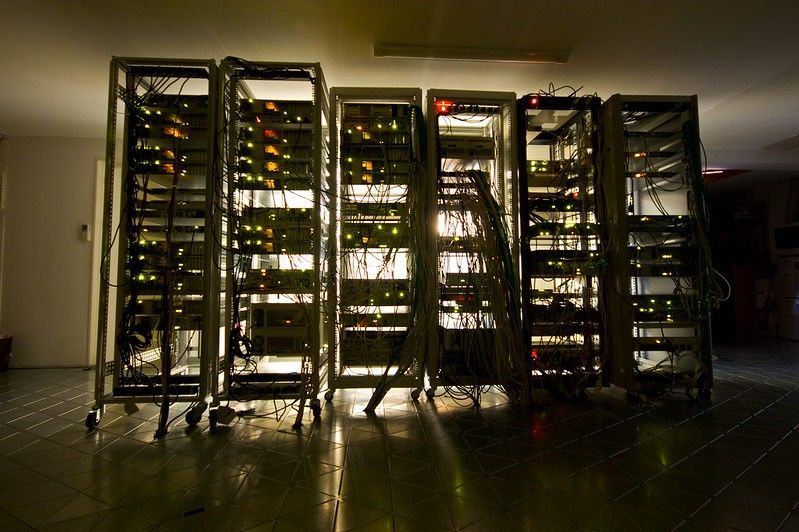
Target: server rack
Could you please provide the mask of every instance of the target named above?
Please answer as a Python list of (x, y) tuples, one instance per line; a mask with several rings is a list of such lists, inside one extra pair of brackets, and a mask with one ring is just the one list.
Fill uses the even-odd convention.
[[(268, 63), (229, 58), (222, 62), (225, 101), (226, 153), (223, 208), (227, 233), (221, 238), (225, 263), (224, 347), (216, 361), (215, 407), (221, 400), (298, 399), (300, 405), (295, 426), (301, 425), (305, 400), (309, 400), (315, 418), (320, 415), (319, 393), (326, 348), (320, 341), (325, 334), (321, 303), (325, 300), (325, 262), (323, 254), (327, 238), (327, 129), (328, 119), (327, 90), (320, 64)], [(212, 408), (212, 422), (218, 420)]]
[(425, 351), (418, 320), (421, 292), (418, 286), (420, 233), (425, 228), (419, 213), (424, 176), (417, 129), (422, 125), (420, 89), (362, 88), (332, 88), (330, 99), (332, 108), (331, 155), (332, 196), (329, 306), (332, 316), (328, 345), (330, 349), (327, 400), (332, 400), (335, 389), (353, 387), (374, 387), (377, 393), (367, 409), (373, 409), (390, 386), (413, 387), (412, 398), (417, 399), (423, 386), (418, 356)]
[(597, 153), (600, 101), (597, 97), (560, 97), (542, 94), (530, 94), (517, 101), (520, 163), (521, 260), (525, 347), (532, 361), (534, 374), (555, 389), (570, 395), (578, 393), (596, 377), (601, 366), (602, 331), (599, 283), (603, 275), (605, 261), (600, 241), (596, 207)]
[(212, 251), (214, 224), (212, 213), (214, 126), (216, 119), (217, 68), (214, 61), (112, 58), (110, 74), (103, 237), (102, 283), (96, 373), (95, 403), (85, 422), (90, 429), (98, 424), (105, 403), (158, 402), (162, 408), (156, 437), (166, 434), (169, 406), (174, 402), (194, 403), (185, 419), (195, 425), (205, 410), (210, 381), (208, 362), (216, 344), (214, 320), (217, 288)]
[(613, 95), (603, 106), (602, 184), (608, 258), (612, 277), (605, 290), (610, 328), (607, 345), (611, 364), (608, 375), (613, 382), (630, 390), (637, 386), (661, 385), (694, 388), (705, 397), (712, 386), (712, 358), (709, 320), (712, 272), (707, 236), (707, 216), (702, 175), (696, 97), (662, 97)]
[(430, 252), (434, 258), (435, 288), (430, 291), (431, 307), (437, 309), (430, 317), (427, 373), (431, 383), (426, 393), (433, 398), (437, 386), (441, 385), (479, 405), (480, 395), (486, 386), (502, 385), (513, 402), (526, 403), (530, 400), (531, 367), (522, 349), (518, 262), (518, 187), (515, 166), (516, 140), (514, 136), (516, 99), (514, 93), (502, 93), (430, 90), (427, 94), (430, 170), (435, 173), (427, 192), (432, 201), (428, 211), (428, 224), (432, 231)]

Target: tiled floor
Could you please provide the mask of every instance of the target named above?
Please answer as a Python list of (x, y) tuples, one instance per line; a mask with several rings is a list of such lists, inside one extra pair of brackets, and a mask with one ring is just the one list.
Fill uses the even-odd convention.
[(152, 441), (158, 409), (151, 405), (128, 417), (118, 405), (109, 408), (96, 431), (87, 432), (83, 425), (91, 399), (92, 373), (78, 370), (13, 370), (0, 375), (0, 530), (136, 530), (140, 529), (247, 530), (571, 530), (799, 530), (799, 343), (781, 343), (748, 348), (720, 348), (713, 405), (706, 409), (680, 395), (635, 406), (607, 392), (577, 406), (551, 402), (529, 414), (519, 413), (488, 395), (480, 413), (445, 398), (412, 403), (405, 390), (392, 391), (374, 417), (363, 414), (369, 391), (338, 391), (332, 403), (326, 403), (319, 423), (307, 422), (300, 434), (291, 430), (293, 416), (241, 418), (211, 434), (205, 420), (193, 430), (178, 417), (164, 441)]

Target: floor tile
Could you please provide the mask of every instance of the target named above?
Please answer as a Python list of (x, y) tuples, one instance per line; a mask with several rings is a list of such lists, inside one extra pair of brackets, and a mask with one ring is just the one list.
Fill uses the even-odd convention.
[(787, 515), (782, 524), (780, 530), (782, 532), (799, 532), (799, 512), (793, 512)]
[(783, 520), (786, 512), (760, 506), (753, 502), (743, 505), (719, 499), (710, 502), (691, 517), (692, 520), (703, 523), (709, 523), (714, 525), (732, 527), (753, 530), (776, 530)]
[(448, 529), (454, 527), (448, 506), (446, 501), (440, 498), (433, 498), (424, 500), (406, 509), (399, 509), (397, 513), (402, 516), (413, 520), (417, 523), (421, 523)]
[(335, 522), (336, 516), (337, 501), (333, 500), (314, 506), (307, 507), (298, 512), (283, 514), (276, 523), (274, 529), (275, 532), (295, 532), (298, 530), (315, 530), (322, 531), (333, 530)]
[[(540, 401), (534, 412), (520, 412), (505, 404), (499, 393), (487, 392), (479, 412), (438, 390), (435, 400), (410, 401), (407, 390), (391, 390), (374, 415), (363, 414), (370, 390), (338, 390), (318, 421), (307, 419), (301, 431), (291, 430), (292, 416), (264, 417), (241, 416), (211, 432), (205, 419), (192, 429), (178, 416), (164, 440), (153, 439), (159, 408), (146, 404), (129, 417), (120, 405), (109, 405), (98, 429), (87, 432), (82, 422), (91, 399), (92, 376), (76, 370), (12, 370), (0, 376), (0, 530), (149, 530), (159, 526), (172, 530), (470, 530), (674, 530), (796, 530), (799, 483), (799, 345), (767, 344), (754, 347), (720, 347), (712, 403), (704, 406), (680, 393), (634, 404), (612, 388), (589, 392), (584, 402)], [(233, 406), (238, 409), (273, 410), (268, 402)], [(185, 407), (175, 405), (175, 416)]]

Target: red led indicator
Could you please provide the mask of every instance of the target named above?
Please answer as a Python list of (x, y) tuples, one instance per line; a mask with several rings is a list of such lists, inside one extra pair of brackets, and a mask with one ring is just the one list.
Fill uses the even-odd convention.
[(538, 359), (538, 351), (536, 350), (531, 350), (531, 351), (530, 355), (532, 360), (535, 361)]
[(454, 102), (447, 100), (439, 100), (434, 103), (437, 114), (442, 115), (446, 115), (450, 114), (452, 106), (454, 105)]
[(539, 103), (539, 99), (538, 96), (532, 96), (530, 99), (530, 106), (533, 107), (537, 107)]

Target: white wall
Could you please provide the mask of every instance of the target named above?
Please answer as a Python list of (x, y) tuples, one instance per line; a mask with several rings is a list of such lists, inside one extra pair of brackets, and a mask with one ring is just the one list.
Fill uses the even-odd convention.
[(34, 367), (85, 366), (88, 352), (87, 337), (89, 310), (91, 243), (82, 240), (81, 225), (92, 224), (93, 215), (96, 160), (104, 158), (105, 144), (104, 139), (31, 137), (11, 137), (10, 142), (6, 204), (5, 256), (1, 300), (0, 331), (14, 334), (12, 367)]

